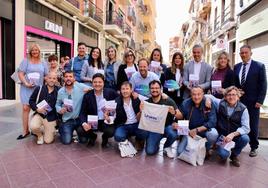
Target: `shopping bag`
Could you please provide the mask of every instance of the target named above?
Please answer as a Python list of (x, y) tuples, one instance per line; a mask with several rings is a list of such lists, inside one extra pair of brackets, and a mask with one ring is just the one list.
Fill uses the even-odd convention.
[(119, 142), (119, 148), (121, 157), (134, 157), (137, 153), (137, 151), (132, 144), (132, 143), (127, 140), (123, 142)]
[(146, 130), (152, 132), (163, 134), (164, 134), (165, 123), (168, 112), (169, 107), (168, 106), (155, 104), (144, 101), (144, 107), (142, 111), (139, 125), (139, 129)]
[(195, 138), (190, 137), (192, 136), (187, 136), (187, 145), (185, 149), (178, 157), (180, 159), (193, 165), (193, 166), (202, 165), (203, 165), (205, 157), (206, 151), (205, 147), (206, 139), (199, 136), (195, 136)]

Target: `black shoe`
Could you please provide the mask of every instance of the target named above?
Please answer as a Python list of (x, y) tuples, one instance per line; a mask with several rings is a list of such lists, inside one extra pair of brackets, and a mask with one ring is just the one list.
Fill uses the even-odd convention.
[(236, 167), (240, 167), (240, 162), (237, 156), (234, 156), (232, 153), (230, 157), (231, 163), (232, 165)]
[(102, 145), (101, 143), (102, 148), (108, 148), (109, 147), (108, 142), (108, 138), (103, 138), (102, 136)]
[(257, 150), (258, 149), (251, 149), (250, 153), (249, 154), (250, 157), (256, 157), (258, 153)]
[(25, 138), (30, 135), (30, 132), (29, 132), (24, 135), (19, 135), (17, 138), (17, 140), (20, 140)]
[(90, 137), (87, 145), (90, 146), (94, 146), (97, 138), (97, 135), (96, 134), (92, 134), (92, 136)]

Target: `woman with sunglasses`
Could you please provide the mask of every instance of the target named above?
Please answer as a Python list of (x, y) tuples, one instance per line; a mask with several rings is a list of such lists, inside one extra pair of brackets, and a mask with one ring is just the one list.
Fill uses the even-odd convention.
[(134, 73), (139, 70), (136, 64), (135, 63), (135, 58), (136, 58), (133, 51), (131, 50), (127, 50), (124, 55), (123, 64), (120, 65), (118, 70), (117, 81), (117, 90), (120, 90), (121, 84), (126, 81), (129, 81), (133, 74)]

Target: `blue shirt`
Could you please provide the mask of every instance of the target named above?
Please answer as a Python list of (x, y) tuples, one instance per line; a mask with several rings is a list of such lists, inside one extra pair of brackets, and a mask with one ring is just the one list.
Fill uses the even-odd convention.
[(198, 108), (197, 108), (191, 98), (184, 100), (182, 104), (181, 109), (180, 111), (182, 112), (184, 119), (189, 120), (189, 128), (192, 129), (202, 126), (204, 126), (208, 129), (215, 128), (217, 120), (216, 111), (215, 107), (213, 103), (211, 105), (211, 109), (209, 110), (206, 109), (205, 104), (205, 99), (202, 99), (202, 101)]
[(65, 70), (69, 70), (68, 71), (72, 70), (74, 72), (76, 81), (81, 82), (82, 82), (80, 74), (81, 74), (81, 71), (84, 63), (88, 63), (88, 55), (85, 55), (85, 56), (81, 58), (82, 57), (77, 56), (71, 59), (69, 63), (65, 68)]
[(90, 87), (85, 85), (81, 83), (75, 82), (73, 88), (71, 95), (67, 92), (65, 87), (62, 87), (58, 92), (57, 100), (56, 105), (56, 109), (58, 113), (62, 108), (64, 99), (71, 99), (73, 102), (73, 109), (71, 112), (67, 112), (62, 115), (62, 118), (63, 122), (66, 122), (67, 120), (74, 119), (78, 118), (79, 116), (80, 111), (83, 98), (84, 94), (84, 89), (89, 89)]
[(146, 78), (143, 78), (140, 73), (141, 72), (137, 72), (133, 74), (130, 80), (131, 85), (132, 83), (132, 89), (133, 87), (134, 91), (141, 95), (148, 97), (150, 97), (149, 83), (154, 80), (160, 81), (159, 80), (159, 78), (155, 73), (148, 71), (147, 76)]
[(110, 64), (112, 63), (108, 63), (106, 68), (105, 71), (105, 79), (106, 83), (111, 87), (108, 88), (114, 88), (115, 86), (115, 82), (114, 67), (114, 63)]

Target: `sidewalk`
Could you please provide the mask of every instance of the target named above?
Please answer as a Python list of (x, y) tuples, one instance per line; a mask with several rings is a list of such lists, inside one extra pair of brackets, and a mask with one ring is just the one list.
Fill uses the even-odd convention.
[(35, 141), (35, 137), (31, 136), (21, 141), (17, 141), (16, 137), (20, 134), (21, 126), (20, 116), (21, 108), (18, 104), (4, 110), (0, 110), (0, 188), (11, 187), (62, 187), (66, 188), (70, 187), (98, 187), (109, 188), (113, 187), (117, 188), (148, 187), (179, 187), (226, 188), (237, 187), (250, 188), (264, 188), (268, 187), (268, 181), (267, 177), (268, 169), (268, 141), (261, 141), (259, 155), (255, 158), (248, 157), (249, 147), (241, 154), (241, 168), (234, 167), (227, 163), (224, 165), (218, 163), (215, 156), (210, 160), (205, 162), (204, 166), (194, 167), (182, 161), (169, 159), (163, 156), (161, 150), (157, 156), (150, 157), (146, 156), (144, 152), (133, 158), (121, 158), (114, 142), (113, 148), (103, 150), (100, 146), (100, 140), (98, 140), (96, 146), (92, 148), (76, 143), (67, 146), (60, 144), (58, 137), (55, 143), (48, 145), (36, 145)]

